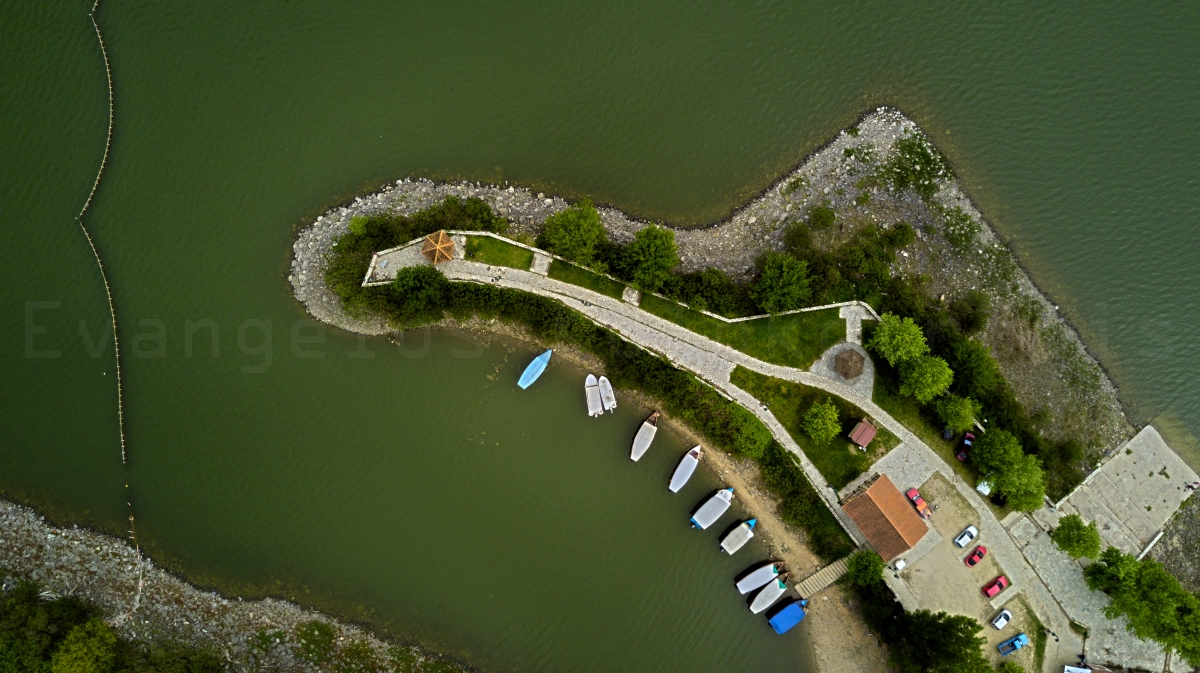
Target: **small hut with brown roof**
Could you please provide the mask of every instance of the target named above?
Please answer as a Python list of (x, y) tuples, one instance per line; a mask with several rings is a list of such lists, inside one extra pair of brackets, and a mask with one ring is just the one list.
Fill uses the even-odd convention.
[(869, 419), (864, 418), (860, 420), (849, 434), (849, 439), (855, 444), (864, 449), (868, 446), (870, 442), (874, 439), (877, 433), (877, 429)]
[(879, 474), (861, 486), (843, 501), (842, 507), (866, 537), (885, 562), (891, 560), (913, 548), (928, 530), (926, 524), (885, 474)]
[(426, 236), (421, 250), (422, 254), (430, 260), (435, 265), (443, 262), (452, 260), (454, 256), (454, 243), (452, 238), (446, 234), (445, 230), (441, 230)]
[(853, 379), (863, 374), (865, 358), (853, 348), (846, 348), (835, 357), (835, 370), (843, 379)]

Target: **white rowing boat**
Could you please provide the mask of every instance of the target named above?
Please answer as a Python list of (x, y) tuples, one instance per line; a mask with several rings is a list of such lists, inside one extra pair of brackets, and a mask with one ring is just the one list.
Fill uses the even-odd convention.
[(701, 447), (698, 445), (684, 455), (674, 472), (669, 484), (669, 491), (676, 493), (683, 488), (693, 475), (701, 457)]
[(786, 580), (787, 574), (785, 573), (769, 582), (760, 590), (751, 603), (750, 608), (752, 613), (757, 614), (766, 610), (783, 596), (787, 590)]
[(731, 555), (744, 546), (748, 541), (754, 537), (753, 529), (756, 524), (756, 519), (750, 519), (736, 527), (725, 536), (721, 541), (720, 545), (723, 551)]
[(612, 411), (618, 406), (612, 386), (608, 379), (604, 376), (600, 376), (598, 382), (602, 402), (604, 411)]
[(647, 451), (657, 432), (657, 422), (660, 412), (654, 411), (642, 424), (634, 438), (630, 456), (632, 461), (638, 461)]
[(738, 591), (743, 595), (760, 588), (764, 586), (779, 575), (779, 570), (780, 564), (776, 562), (770, 562), (755, 569), (736, 584)]
[(693, 526), (700, 529), (706, 529), (718, 520), (730, 507), (734, 489), (727, 488), (719, 491), (701, 505), (691, 519)]
[(588, 374), (585, 380), (585, 393), (589, 416), (598, 416), (602, 414), (603, 410), (598, 382), (594, 375)]

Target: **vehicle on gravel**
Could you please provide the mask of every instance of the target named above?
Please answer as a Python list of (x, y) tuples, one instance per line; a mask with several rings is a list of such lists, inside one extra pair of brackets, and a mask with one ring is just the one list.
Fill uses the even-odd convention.
[(921, 496), (916, 488), (911, 488), (906, 492), (906, 496), (910, 501), (921, 516), (926, 519), (929, 519), (931, 515), (930, 509), (928, 505)]
[(968, 567), (973, 567), (987, 555), (987, 548), (982, 545), (978, 545), (964, 560), (965, 565)]
[(966, 432), (955, 455), (956, 459), (962, 462), (965, 462), (975, 439), (974, 433)]
[(982, 591), (985, 596), (989, 598), (993, 598), (1009, 586), (1009, 582), (1005, 576), (1001, 575), (983, 587)]
[(960, 548), (963, 548), (978, 536), (978, 529), (972, 525), (968, 525), (953, 541), (956, 546)]
[(1003, 609), (990, 623), (996, 630), (1001, 630), (1010, 623), (1012, 616), (1011, 610)]

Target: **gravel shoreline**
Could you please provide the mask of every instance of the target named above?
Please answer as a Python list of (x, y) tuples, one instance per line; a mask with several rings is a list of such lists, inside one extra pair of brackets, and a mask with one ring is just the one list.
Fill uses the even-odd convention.
[[(707, 227), (674, 228), (683, 272), (715, 267), (741, 280), (753, 274), (755, 260), (764, 253), (783, 249), (784, 228), (814, 205), (826, 205), (838, 212), (840, 226), (815, 235), (817, 245), (835, 246), (869, 223), (884, 227), (903, 221), (914, 225), (918, 240), (895, 262), (898, 270), (927, 276), (930, 291), (949, 302), (976, 288), (988, 292), (993, 303), (990, 321), (979, 338), (990, 346), (1015, 393), (1031, 414), (1040, 412), (1047, 417), (1042, 425), (1049, 440), (1081, 439), (1095, 461), (1134, 435), (1113, 383), (1077, 333), (1039, 289), (954, 179), (945, 182), (933, 201), (942, 207), (961, 208), (979, 226), (975, 243), (967, 253), (953, 249), (943, 235), (940, 215), (911, 191), (895, 193), (884, 187), (863, 185), (862, 180), (904, 134), (920, 132), (915, 123), (894, 109), (880, 108), (863, 116), (849, 131), (843, 131), (727, 219)], [(563, 198), (518, 187), (404, 179), (328, 211), (298, 233), (289, 278), (295, 296), (314, 318), (358, 334), (381, 335), (394, 331), (380, 319), (346, 315), (338, 298), (323, 285), (324, 259), (353, 216), (381, 213), (409, 214), (438, 203), (447, 196), (479, 197), (512, 222), (507, 236), (528, 241), (537, 236), (546, 218), (570, 205)], [(649, 224), (608, 206), (599, 209), (610, 239), (624, 243)]]

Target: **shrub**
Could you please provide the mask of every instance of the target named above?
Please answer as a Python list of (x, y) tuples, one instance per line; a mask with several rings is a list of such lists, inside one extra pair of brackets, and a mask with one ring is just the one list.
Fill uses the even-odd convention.
[(805, 432), (816, 442), (825, 443), (837, 436), (841, 431), (838, 408), (831, 399), (827, 398), (822, 402), (814, 403), (805, 414), (803, 425)]
[(964, 334), (972, 334), (982, 330), (986, 325), (989, 318), (991, 307), (990, 300), (986, 294), (978, 290), (971, 290), (965, 296), (953, 301), (949, 307), (950, 314), (955, 320)]
[(891, 156), (879, 169), (879, 177), (889, 183), (896, 192), (911, 188), (923, 199), (928, 201), (937, 193), (942, 180), (952, 178), (953, 175), (940, 152), (932, 147), (924, 135), (918, 132), (910, 132), (895, 142)]
[(396, 314), (402, 320), (409, 320), (432, 317), (441, 311), (448, 286), (448, 281), (439, 269), (427, 265), (400, 268), (389, 288), (395, 299), (394, 304)]
[(785, 228), (783, 240), (786, 252), (803, 260), (808, 253), (809, 255), (812, 244), (812, 235), (811, 230), (808, 225), (802, 222), (792, 222)]
[(901, 318), (890, 313), (884, 313), (869, 342), (869, 347), (884, 358), (890, 365), (895, 366), (925, 355), (929, 350), (924, 334), (911, 318)]
[(669, 276), (663, 284), (662, 293), (669, 298), (700, 310), (705, 310), (731, 318), (752, 315), (759, 310), (751, 298), (746, 286), (733, 281), (723, 272), (717, 269), (710, 268), (700, 272)]
[(72, 628), (63, 642), (53, 654), (51, 668), (54, 673), (109, 673), (117, 659), (117, 638), (112, 629), (99, 618), (94, 617), (85, 623)]
[(954, 374), (946, 362), (942, 358), (934, 356), (921, 356), (906, 362), (902, 365), (900, 374), (901, 382), (900, 393), (914, 398), (919, 402), (924, 404), (945, 393), (953, 380)]
[(836, 211), (829, 207), (825, 206), (815, 206), (808, 212), (808, 224), (814, 229), (820, 230), (832, 227), (836, 221)]
[(937, 400), (934, 406), (936, 412), (947, 428), (956, 433), (967, 431), (974, 426), (974, 420), (980, 409), (979, 403), (972, 399), (949, 394)]
[(537, 240), (538, 246), (574, 262), (584, 265), (592, 265), (597, 247), (607, 241), (606, 233), (598, 212), (590, 201), (584, 200), (578, 204), (567, 208), (548, 217)]
[(760, 274), (750, 291), (752, 298), (764, 311), (774, 314), (802, 307), (809, 299), (811, 294), (807, 272), (807, 264), (789, 255), (781, 253), (770, 253), (759, 260)]
[(860, 587), (867, 587), (882, 580), (885, 564), (879, 554), (868, 550), (860, 550), (851, 556), (847, 562), (847, 579), (852, 585)]
[(998, 666), (996, 670), (997, 673), (1026, 673), (1026, 670), (1021, 665), (1011, 661), (1003, 661)]
[(942, 210), (942, 218), (941, 233), (951, 247), (961, 253), (967, 253), (975, 249), (981, 228), (979, 224), (959, 206)]
[(954, 391), (960, 395), (977, 399), (982, 399), (995, 391), (1004, 382), (997, 363), (986, 346), (980, 342), (964, 339), (954, 344), (948, 359), (954, 372), (956, 373)]
[(358, 236), (362, 236), (366, 234), (366, 228), (369, 218), (361, 215), (352, 217), (348, 226), (350, 232)]
[(657, 225), (651, 225), (637, 232), (634, 240), (624, 247), (622, 258), (625, 274), (631, 282), (641, 290), (649, 292), (658, 292), (671, 271), (679, 262), (673, 231)]
[(1101, 539), (1095, 521), (1085, 524), (1082, 518), (1077, 514), (1070, 514), (1060, 519), (1058, 527), (1052, 532), (1050, 536), (1057, 546), (1073, 558), (1087, 557), (1095, 560), (1101, 552)]

